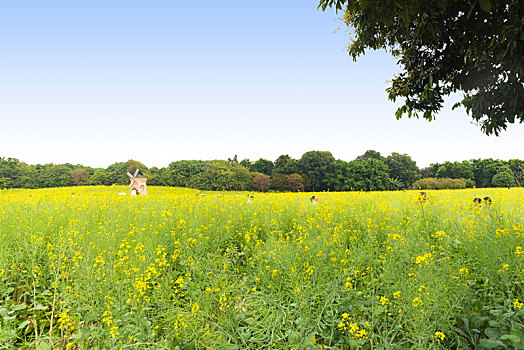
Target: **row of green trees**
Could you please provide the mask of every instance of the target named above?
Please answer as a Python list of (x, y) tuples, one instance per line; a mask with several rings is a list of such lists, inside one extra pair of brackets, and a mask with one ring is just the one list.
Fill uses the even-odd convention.
[(508, 161), (490, 159), (475, 159), (470, 161), (454, 162), (445, 162), (441, 164), (433, 164), (429, 167), (420, 170), (422, 178), (433, 178), (441, 179), (445, 178), (466, 180), (467, 187), (501, 187), (524, 186), (524, 160), (512, 159)]
[(94, 168), (82, 165), (60, 164), (30, 165), (13, 158), (0, 158), (0, 188), (39, 188), (84, 185), (94, 185), (129, 184), (128, 172), (132, 173), (138, 168), (147, 178), (150, 185), (189, 187), (204, 190), (308, 191), (396, 190), (414, 188), (430, 189), (478, 187), (503, 187), (524, 185), (524, 161), (516, 159), (507, 161), (488, 159), (478, 159), (460, 162), (446, 162), (419, 169), (409, 155), (396, 153), (384, 157), (377, 151), (370, 150), (351, 161), (338, 160), (328, 151), (311, 151), (304, 153), (300, 159), (295, 159), (287, 155), (281, 155), (274, 162), (263, 158), (253, 161), (246, 159), (239, 161), (236, 156), (231, 159), (207, 161), (197, 160), (188, 160), (176, 161), (163, 168), (153, 167), (149, 168), (135, 160), (115, 163), (106, 168)]

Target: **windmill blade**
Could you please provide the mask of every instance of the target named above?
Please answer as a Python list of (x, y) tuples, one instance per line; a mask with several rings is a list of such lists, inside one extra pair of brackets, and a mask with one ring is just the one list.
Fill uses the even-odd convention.
[(131, 178), (135, 177), (131, 174), (132, 173), (127, 172), (127, 175)]
[(139, 186), (144, 184), (140, 181), (141, 180), (135, 179), (135, 182), (138, 183)]
[(139, 171), (138, 167), (135, 172), (133, 177), (136, 177)]

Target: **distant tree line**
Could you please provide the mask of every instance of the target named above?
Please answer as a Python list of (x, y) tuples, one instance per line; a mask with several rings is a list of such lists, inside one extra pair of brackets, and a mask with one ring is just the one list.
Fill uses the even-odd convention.
[(282, 155), (274, 161), (261, 158), (255, 161), (245, 159), (238, 161), (237, 156), (227, 160), (186, 160), (176, 161), (163, 168), (153, 167), (149, 168), (135, 160), (115, 163), (105, 168), (94, 168), (82, 165), (62, 164), (31, 165), (13, 158), (0, 158), (0, 188), (38, 188), (91, 185), (125, 185), (129, 183), (127, 172), (133, 173), (138, 168), (148, 179), (148, 185), (189, 187), (204, 190), (307, 191), (356, 191), (422, 189), (456, 189), (474, 187), (508, 187), (524, 185), (524, 161), (516, 159), (509, 160), (477, 159), (459, 162), (446, 162), (419, 169), (409, 155), (396, 153), (383, 157), (378, 151), (368, 150), (364, 154), (349, 162), (335, 159), (331, 153), (326, 151), (311, 151), (304, 153), (300, 159), (295, 159), (287, 155)]

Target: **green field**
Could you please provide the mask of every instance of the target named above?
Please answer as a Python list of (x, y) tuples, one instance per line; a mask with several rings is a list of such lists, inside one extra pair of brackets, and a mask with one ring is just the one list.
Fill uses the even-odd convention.
[[(424, 199), (417, 191), (382, 192), (317, 193), (320, 203), (311, 203), (311, 194), (258, 194), (248, 202), (248, 193), (205, 193), (186, 189), (151, 187), (149, 197), (118, 196), (127, 187), (113, 186), (28, 190), (0, 190), (0, 348), (73, 349), (143, 348), (162, 349), (347, 349), (352, 348), (377, 349), (524, 348), (524, 188), (429, 191)], [(490, 196), (493, 204), (474, 205), (473, 198)]]

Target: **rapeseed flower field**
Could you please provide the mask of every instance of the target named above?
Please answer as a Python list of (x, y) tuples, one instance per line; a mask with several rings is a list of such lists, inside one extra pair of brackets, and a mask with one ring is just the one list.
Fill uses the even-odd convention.
[[(125, 186), (0, 191), (0, 348), (73, 349), (345, 349), (414, 348), (418, 349), (481, 348), (524, 348), (524, 188), (429, 191), (422, 197), (418, 191), (378, 192), (315, 193), (320, 202), (310, 201), (311, 193), (260, 194), (207, 192), (205, 196), (192, 189), (150, 187), (150, 196), (119, 196)], [(492, 203), (475, 204), (472, 199), (489, 197)]]

